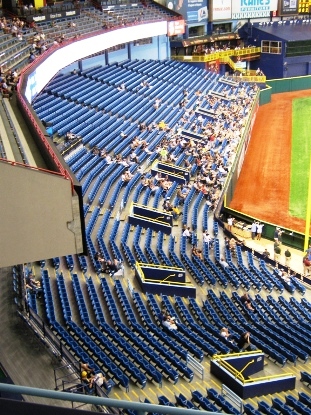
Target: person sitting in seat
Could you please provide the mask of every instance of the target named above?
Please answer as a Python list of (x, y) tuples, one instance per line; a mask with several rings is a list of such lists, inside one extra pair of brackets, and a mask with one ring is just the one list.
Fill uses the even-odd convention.
[(108, 274), (112, 275), (118, 271), (121, 267), (121, 263), (115, 258), (114, 257), (113, 261), (109, 260), (105, 262), (105, 272), (110, 273)]
[(65, 136), (65, 142), (69, 142), (76, 138), (76, 135), (70, 131), (68, 131)]
[(187, 227), (183, 232), (182, 236), (187, 238), (188, 241), (191, 242), (192, 236), (192, 232), (190, 231), (190, 227)]
[(85, 370), (81, 372), (81, 380), (84, 387), (85, 393), (88, 394), (92, 394), (94, 393), (93, 376), (92, 377), (88, 377), (88, 373)]
[(126, 88), (124, 82), (123, 82), (116, 88), (120, 91), (124, 91)]
[(256, 311), (252, 304), (251, 300), (250, 299), (246, 301), (245, 304), (245, 308), (249, 311), (253, 312), (254, 313)]
[(171, 331), (173, 330), (177, 330), (177, 326), (175, 322), (170, 316), (166, 315), (163, 320), (163, 326), (167, 328), (167, 329)]
[(123, 183), (127, 183), (131, 180), (133, 176), (129, 170), (126, 170), (124, 174), (122, 175), (121, 179)]
[(105, 260), (99, 252), (96, 252), (94, 256), (94, 258), (95, 260), (100, 262), (101, 264), (105, 264), (106, 261)]
[(107, 385), (107, 380), (105, 376), (100, 372), (101, 373), (96, 373), (93, 378), (93, 384), (94, 382), (100, 387), (104, 386), (104, 388), (106, 383)]
[(224, 269), (229, 267), (229, 265), (225, 260), (223, 257), (221, 257), (219, 262), (220, 264)]
[(237, 345), (241, 352), (244, 351), (251, 351), (252, 349), (252, 347), (250, 339), (250, 333), (248, 332), (244, 332), (240, 337), (240, 338), (237, 343)]
[(80, 363), (80, 366), (81, 372), (84, 371), (86, 371), (89, 378), (93, 376), (94, 374), (95, 376), (95, 372), (93, 368), (90, 368), (90, 367), (88, 363)]
[(228, 338), (232, 335), (229, 332), (228, 328), (224, 327), (220, 330), (220, 336), (223, 337), (230, 342), (234, 342)]
[(203, 258), (202, 251), (199, 249), (194, 245), (193, 244), (192, 251), (192, 255), (196, 257), (201, 260), (203, 260)]

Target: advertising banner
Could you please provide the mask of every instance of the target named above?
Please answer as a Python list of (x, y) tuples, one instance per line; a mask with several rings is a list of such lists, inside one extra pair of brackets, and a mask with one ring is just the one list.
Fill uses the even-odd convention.
[(298, 13), (298, 0), (279, 0), (279, 5), (278, 9), (279, 11), (279, 15), (293, 15)]
[(232, 2), (232, 19), (260, 18), (261, 17), (270, 17), (270, 11), (277, 10), (277, 0), (236, 0)]
[(213, 0), (212, 9), (212, 19), (213, 21), (218, 20), (226, 20), (231, 19), (231, 0)]
[(168, 36), (172, 36), (184, 34), (185, 32), (185, 21), (183, 20), (177, 20), (175, 21), (169, 21), (168, 24)]
[(189, 23), (193, 23), (205, 21), (206, 23), (208, 16), (208, 0), (167, 0), (166, 6), (170, 9), (175, 11), (183, 15), (184, 19)]

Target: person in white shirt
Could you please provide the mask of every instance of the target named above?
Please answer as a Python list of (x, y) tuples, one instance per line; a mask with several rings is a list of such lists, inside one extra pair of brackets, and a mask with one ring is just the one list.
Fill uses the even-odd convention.
[(192, 233), (190, 230), (190, 227), (187, 227), (183, 232), (182, 236), (187, 238), (188, 241), (191, 241)]
[(264, 226), (265, 225), (259, 222), (257, 225), (257, 240), (260, 240), (261, 239), (262, 231)]
[(231, 232), (232, 232), (233, 220), (235, 219), (232, 217), (230, 215), (227, 221), (228, 225), (228, 231)]
[(219, 262), (220, 264), (223, 268), (228, 268), (229, 266), (229, 265), (222, 256)]
[(203, 234), (203, 243), (208, 245), (208, 248), (209, 250), (213, 243), (213, 238), (211, 237), (207, 231), (206, 230)]
[(171, 331), (173, 330), (177, 330), (177, 326), (173, 319), (172, 320), (169, 316), (165, 316), (163, 320), (163, 326), (167, 328), (167, 329)]

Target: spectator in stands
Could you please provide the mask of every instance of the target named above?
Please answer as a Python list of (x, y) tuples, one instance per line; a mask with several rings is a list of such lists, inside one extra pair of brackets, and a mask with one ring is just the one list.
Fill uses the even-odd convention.
[(29, 63), (32, 63), (36, 58), (36, 57), (33, 52), (30, 52), (29, 58), (28, 59)]
[(167, 192), (170, 188), (172, 186), (172, 182), (169, 180), (167, 174), (164, 179), (160, 181), (159, 182), (160, 187), (164, 190), (163, 191), (162, 195), (165, 197)]
[(123, 82), (116, 88), (120, 91), (124, 91), (126, 88), (124, 82)]
[(254, 312), (256, 311), (252, 304), (251, 300), (249, 299), (247, 300), (246, 300), (244, 304), (245, 304), (245, 308), (249, 311)]
[(136, 136), (133, 140), (130, 146), (134, 151), (137, 148), (144, 148), (149, 144), (144, 140), (139, 140), (138, 136)]
[(161, 99), (157, 98), (156, 98), (153, 106), (155, 110), (156, 108), (156, 111), (159, 107), (161, 103)]
[(148, 80), (142, 80), (141, 85), (140, 83), (141, 87), (151, 88), (150, 87), (150, 86), (148, 82), (146, 81)]
[(280, 239), (279, 239), (281, 235), (281, 229), (278, 227), (276, 227), (274, 234), (274, 241), (276, 242), (280, 242)]
[(203, 260), (203, 255), (201, 250), (199, 249), (194, 245), (193, 244), (192, 251), (192, 255), (196, 257), (201, 260)]
[(93, 376), (92, 377), (88, 377), (88, 375), (87, 371), (83, 370), (81, 373), (81, 380), (84, 387), (85, 393), (88, 394), (92, 394), (94, 393)]
[(213, 245), (214, 241), (212, 237), (211, 237), (207, 231), (203, 232), (203, 244), (207, 244), (208, 248), (208, 249), (213, 248)]
[(309, 246), (307, 250), (304, 252), (306, 252), (306, 256), (311, 262), (311, 244), (309, 244)]
[(65, 135), (65, 142), (69, 142), (75, 139), (76, 137), (76, 135), (70, 131), (68, 131)]
[(166, 315), (163, 320), (163, 323), (162, 323), (164, 327), (171, 331), (173, 330), (177, 330), (177, 326), (175, 322), (170, 316)]
[(265, 258), (269, 258), (270, 256), (270, 254), (268, 250), (267, 249), (266, 247), (264, 251), (262, 254)]
[(243, 304), (250, 300), (249, 296), (247, 292), (245, 292), (240, 298), (240, 300), (242, 303)]
[(122, 174), (121, 179), (123, 183), (127, 183), (131, 180), (133, 176), (129, 170), (126, 170), (124, 174)]
[(248, 332), (244, 332), (240, 337), (240, 338), (237, 343), (237, 345), (241, 352), (246, 351), (250, 351), (252, 350), (250, 338), (250, 333)]
[(282, 271), (281, 279), (287, 284), (290, 285), (292, 284), (291, 278), (287, 272), (286, 271)]
[(109, 274), (112, 276), (121, 268), (122, 264), (115, 258), (114, 257), (113, 261), (109, 260), (106, 260), (103, 264), (102, 272), (104, 272)]
[(278, 241), (281, 246), (282, 243), (282, 235), (284, 231), (279, 228), (278, 233)]
[(95, 372), (93, 368), (90, 368), (89, 364), (87, 363), (80, 363), (80, 368), (81, 372), (84, 371), (88, 372), (87, 373), (87, 377), (90, 378), (95, 375)]
[(151, 191), (150, 194), (153, 195), (154, 195), (159, 188), (159, 186), (155, 185), (152, 179), (149, 183), (149, 187)]
[(187, 238), (188, 241), (191, 242), (192, 236), (192, 232), (190, 231), (190, 227), (187, 227), (183, 232), (182, 236)]
[(170, 198), (166, 198), (163, 203), (163, 209), (167, 212), (171, 212), (173, 211), (173, 207), (171, 203), (170, 202)]
[(235, 252), (236, 244), (236, 240), (233, 238), (232, 237), (229, 241), (229, 248), (231, 252)]
[(96, 383), (98, 385), (96, 386), (102, 387), (104, 386), (107, 390), (107, 380), (105, 376), (101, 372), (96, 374), (95, 373), (93, 380), (92, 378), (92, 383)]
[(220, 336), (225, 338), (227, 340), (231, 342), (234, 342), (228, 338), (232, 335), (229, 332), (228, 328), (224, 327), (220, 330)]
[(163, 161), (167, 161), (167, 159), (168, 151), (166, 147), (162, 147), (160, 151), (159, 150), (160, 160)]
[(30, 290), (31, 292), (35, 293), (38, 298), (40, 298), (42, 293), (41, 282), (36, 280), (35, 279), (32, 274), (33, 273), (29, 273), (27, 277), (25, 279), (25, 286), (26, 290)]
[(221, 257), (219, 262), (221, 266), (225, 269), (229, 267), (229, 264), (225, 261), (224, 257)]
[(159, 319), (162, 323), (163, 322), (165, 318), (168, 314), (166, 309), (163, 308), (160, 313), (159, 315)]

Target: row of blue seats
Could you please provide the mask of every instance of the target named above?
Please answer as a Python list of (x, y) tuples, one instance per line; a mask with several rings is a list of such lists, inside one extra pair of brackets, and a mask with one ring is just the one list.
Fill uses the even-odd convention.
[(249, 268), (254, 276), (256, 276), (269, 291), (272, 291), (272, 288), (276, 288), (278, 291), (282, 293), (284, 288), (282, 286), (276, 277), (268, 271), (264, 273), (254, 265), (254, 261), (253, 257), (250, 252), (247, 252), (247, 256), (248, 260)]
[(164, 251), (163, 248), (164, 235), (162, 231), (158, 232), (157, 241), (157, 247), (156, 245), (157, 254), (162, 264), (163, 264), (166, 266), (173, 266), (172, 262), (171, 261)]
[[(279, 348), (276, 344), (275, 347), (270, 346), (270, 342), (268, 343), (260, 339), (256, 336), (257, 332), (257, 328), (246, 320), (245, 316), (241, 313), (237, 307), (231, 302), (226, 293), (222, 292), (221, 295), (221, 302), (212, 290), (208, 290), (208, 297), (212, 302), (213, 306), (217, 308), (217, 312), (221, 315), (223, 315), (224, 320), (228, 322), (232, 328), (231, 330), (235, 333), (236, 332), (240, 337), (245, 331), (249, 331), (251, 333), (252, 339), (253, 344), (270, 356), (274, 360), (284, 366), (287, 361), (286, 356), (278, 351)], [(236, 324), (237, 315), (239, 320), (239, 325)], [(287, 355), (293, 356), (289, 352), (285, 351)], [(272, 338), (271, 340), (271, 344), (274, 344)], [(224, 301), (225, 303), (225, 308), (224, 305)]]
[[(172, 338), (191, 354), (201, 361), (203, 360), (204, 354), (201, 348), (196, 345), (185, 336), (177, 330), (170, 330), (169, 333)], [(154, 297), (152, 294), (148, 293), (147, 296), (147, 301), (150, 308), (159, 326), (163, 328), (161, 316), (161, 310)]]
[[(94, 357), (101, 356), (103, 363), (107, 365), (111, 376), (121, 382), (124, 377), (125, 373), (129, 374), (131, 380), (142, 388), (146, 387), (147, 378), (123, 353), (119, 351), (117, 347), (109, 340), (91, 323), (80, 284), (77, 274), (72, 274), (72, 281), (76, 299), (79, 309), (81, 320), (86, 330), (80, 328), (72, 321), (68, 323), (69, 327), (73, 331), (73, 335), (78, 337), (78, 341), (82, 339), (90, 352)], [(114, 367), (111, 363), (118, 367), (117, 373), (113, 373)], [(103, 353), (108, 359), (104, 360)], [(100, 343), (100, 347), (96, 345)]]
[[(273, 297), (269, 295), (267, 298), (268, 303), (274, 306), (276, 311), (279, 315), (280, 316), (284, 317), (284, 319), (288, 325), (294, 329), (298, 329), (302, 332), (304, 332), (308, 334), (310, 333), (310, 329), (307, 321), (303, 318), (296, 312), (293, 312), (293, 313), (292, 317), (288, 312), (284, 312), (282, 308), (281, 301), (280, 303), (276, 301), (275, 301)], [(289, 307), (289, 304), (284, 302), (285, 301), (281, 299), (282, 303), (283, 301), (284, 306)], [(281, 309), (283, 314), (281, 314), (280, 315)]]
[(81, 157), (86, 155), (87, 153), (87, 149), (82, 146), (81, 146), (76, 150), (78, 151), (73, 152), (67, 156), (66, 156), (65, 160), (68, 166), (70, 167), (77, 162), (78, 162)]
[[(242, 307), (250, 321), (246, 321), (244, 316), (237, 308), (230, 312), (232, 317), (234, 311), (239, 316), (239, 320), (242, 324), (242, 330), (251, 332), (252, 338), (252, 342), (260, 349), (270, 356), (270, 358), (276, 361), (284, 366), (287, 360), (291, 361), (295, 363), (297, 358), (296, 355), (284, 347), (271, 337), (268, 337), (260, 331), (260, 325), (256, 324), (256, 316), (254, 316), (253, 312), (246, 309), (246, 307), (241, 305), (240, 298), (237, 293), (233, 293), (233, 299), (235, 300), (235, 304), (238, 304)], [(228, 303), (230, 301), (225, 293), (221, 293), (222, 298), (226, 298)], [(242, 334), (241, 332), (238, 334)]]
[[(101, 284), (107, 303), (109, 302), (108, 307), (113, 316), (113, 320), (116, 325), (119, 334), (128, 341), (143, 355), (144, 359), (146, 359), (153, 365), (158, 368), (162, 374), (169, 379), (175, 384), (178, 380), (178, 374), (168, 363), (164, 361), (162, 357), (155, 352), (148, 344), (127, 327), (123, 324), (119, 316), (114, 300), (112, 296), (109, 288), (107, 282), (102, 279)], [(118, 284), (121, 281), (115, 280), (117, 295), (121, 296), (124, 294)], [(130, 307), (125, 309), (125, 313), (129, 319), (129, 314), (132, 314), (132, 321), (135, 320), (135, 316)], [(124, 306), (124, 302), (120, 305)]]
[(102, 331), (94, 328), (91, 330), (91, 334), (96, 335), (98, 341), (101, 341), (104, 334), (112, 343), (117, 345), (120, 350), (125, 354), (130, 357), (130, 359), (140, 365), (140, 370), (143, 370), (150, 378), (154, 380), (160, 384), (162, 383), (162, 377), (161, 373), (157, 370), (145, 359), (121, 336), (105, 322), (104, 314), (99, 301), (95, 287), (92, 280), (88, 279), (87, 281), (88, 291), (90, 295), (94, 311), (97, 317), (98, 323)]
[(154, 265), (160, 265), (160, 262), (158, 258), (155, 254), (151, 247), (152, 235), (153, 230), (149, 228), (146, 232), (145, 245), (144, 250), (145, 248), (146, 255), (148, 259), (148, 262)]
[(85, 196), (91, 184), (95, 178), (95, 182), (89, 192), (88, 197), (88, 203), (91, 204), (94, 200), (99, 189), (103, 182), (112, 172), (114, 168), (114, 165), (108, 165), (105, 160), (99, 160), (91, 170), (88, 174), (84, 181), (82, 185), (82, 192), (83, 196)]
[(95, 209), (94, 209), (86, 227), (86, 234), (90, 236), (95, 226), (97, 220), (99, 216), (100, 210), (100, 208), (99, 207), (95, 207)]
[(273, 288), (273, 286), (271, 282), (266, 278), (265, 279), (263, 275), (262, 274), (256, 267), (255, 271), (250, 264), (251, 270), (244, 265), (244, 262), (242, 256), (242, 251), (241, 246), (237, 245), (235, 249), (236, 254), (237, 258), (237, 263), (239, 271), (247, 278), (249, 282), (252, 286), (254, 288), (258, 291), (260, 291), (263, 285), (268, 292), (272, 292)]
[(228, 278), (231, 283), (236, 289), (240, 286), (242, 286), (244, 290), (249, 291), (252, 285), (257, 291), (260, 291), (262, 287), (261, 283), (258, 282), (256, 278), (253, 278), (252, 274), (245, 272), (245, 270), (237, 267), (234, 263), (232, 259), (232, 255), (229, 247), (225, 247), (225, 254), (226, 260), (229, 266), (224, 269), (224, 273)]
[(297, 348), (295, 351), (301, 359), (305, 360), (311, 352), (311, 347), (306, 343), (307, 337), (304, 333), (300, 333), (298, 329), (291, 328), (286, 324), (277, 316), (275, 312), (263, 299), (256, 295), (256, 302), (263, 310), (261, 317), (265, 324), (264, 327), (265, 331), (270, 332), (275, 332), (279, 340), (283, 343), (282, 339), (286, 332), (286, 339), (297, 346)]
[[(107, 163), (106, 160), (101, 158), (96, 155), (90, 153), (91, 155), (90, 157), (86, 158), (86, 162), (82, 164), (80, 162), (79, 166), (79, 170), (76, 172), (76, 176), (79, 181), (81, 181), (88, 174), (89, 174), (93, 177), (95, 177), (96, 173), (100, 173), (98, 172), (105, 167)], [(89, 180), (87, 180), (87, 184), (85, 186), (86, 188), (89, 184)]]
[[(178, 315), (169, 300), (167, 296), (162, 294), (161, 299), (162, 299), (162, 303), (165, 308), (169, 314), (173, 317), (175, 317), (175, 321), (178, 321), (177, 327), (179, 332), (183, 334), (198, 347), (202, 349), (207, 355), (212, 356), (217, 353), (217, 351), (214, 346), (210, 345), (208, 341), (205, 338), (205, 334), (203, 330), (199, 326), (193, 325), (189, 323), (189, 325), (184, 324), (178, 319)], [(181, 310), (180, 306), (178, 310)]]
[(142, 331), (140, 326), (138, 327), (137, 323), (133, 322), (131, 324), (132, 329), (140, 335), (143, 339), (150, 341), (150, 335), (152, 335), (152, 344), (159, 354), (166, 357), (167, 361), (185, 378), (190, 382), (193, 380), (194, 373), (182, 360), (187, 360), (187, 352), (174, 342), (175, 341), (154, 324), (138, 292), (133, 292), (133, 301), (146, 329), (145, 331)]
[(117, 237), (118, 232), (120, 223), (120, 219), (119, 218), (115, 219), (115, 220), (110, 233), (109, 238), (110, 250), (111, 248), (113, 258), (115, 258), (119, 261), (123, 262), (124, 259), (119, 247), (115, 242)]
[[(183, 298), (175, 296), (175, 303), (176, 307), (184, 322), (194, 333), (196, 333), (203, 338), (206, 338), (206, 330), (198, 324), (192, 316), (188, 308), (184, 303)], [(229, 353), (232, 348), (225, 345), (212, 335), (209, 332), (208, 340), (205, 340), (212, 345), (213, 349), (211, 356), (218, 353), (224, 354)]]
[[(86, 363), (94, 369), (95, 373), (103, 372), (102, 371), (98, 364), (94, 360), (90, 358), (89, 354), (85, 352), (82, 348), (71, 336), (56, 320), (55, 317), (54, 303), (52, 293), (49, 275), (47, 270), (42, 270), (42, 285), (43, 289), (46, 312), (53, 331), (61, 340), (64, 344), (70, 351), (73, 355), (73, 359), (74, 357), (78, 361)], [(106, 393), (109, 394), (109, 393), (113, 384), (109, 384), (109, 386), (107, 385)]]
[[(206, 315), (203, 311), (203, 308), (200, 308), (195, 299), (189, 297), (189, 308), (192, 312), (196, 320), (198, 325), (199, 323), (204, 329), (208, 333), (218, 340), (222, 342), (227, 348), (231, 348), (232, 350), (237, 351), (235, 345), (233, 344), (227, 339), (220, 335), (220, 331), (223, 326), (222, 322), (219, 318), (217, 314), (214, 315), (214, 325), (209, 321)], [(231, 340), (236, 340), (236, 338), (232, 332)], [(205, 301), (205, 310), (208, 303)]]
[[(183, 236), (182, 236), (180, 240), (180, 253), (181, 259), (184, 265), (198, 285), (202, 286), (204, 283), (204, 277), (201, 272), (199, 268), (197, 268), (193, 261), (189, 258), (186, 251), (187, 251), (187, 241), (188, 243), (187, 237)], [(195, 245), (195, 241), (193, 240), (191, 241), (192, 245)]]

